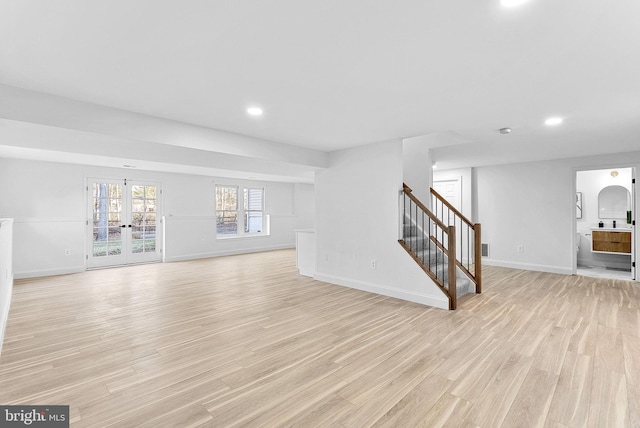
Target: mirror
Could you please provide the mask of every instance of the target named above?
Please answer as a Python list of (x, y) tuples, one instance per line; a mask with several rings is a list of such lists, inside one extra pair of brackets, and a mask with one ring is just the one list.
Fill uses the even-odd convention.
[(598, 195), (599, 217), (601, 219), (625, 219), (627, 215), (627, 211), (630, 210), (630, 192), (625, 187), (616, 185), (614, 186), (608, 186), (602, 189)]

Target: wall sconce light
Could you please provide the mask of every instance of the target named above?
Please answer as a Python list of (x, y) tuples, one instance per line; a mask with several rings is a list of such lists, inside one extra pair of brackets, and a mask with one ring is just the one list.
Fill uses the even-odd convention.
[(618, 175), (619, 174), (617, 170), (612, 170), (610, 174), (613, 178), (616, 178)]

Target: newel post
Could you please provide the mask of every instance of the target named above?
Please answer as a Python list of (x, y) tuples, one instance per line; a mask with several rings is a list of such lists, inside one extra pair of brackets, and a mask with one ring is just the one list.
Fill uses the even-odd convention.
[(448, 289), (450, 297), (450, 310), (455, 310), (457, 305), (457, 287), (456, 280), (457, 276), (456, 271), (456, 233), (455, 226), (448, 226), (448, 244), (447, 248), (448, 254)]
[(481, 224), (476, 223), (478, 224), (474, 224), (474, 254), (475, 269), (476, 289), (476, 293), (479, 294), (482, 292), (482, 270), (481, 261), (482, 257), (481, 240)]

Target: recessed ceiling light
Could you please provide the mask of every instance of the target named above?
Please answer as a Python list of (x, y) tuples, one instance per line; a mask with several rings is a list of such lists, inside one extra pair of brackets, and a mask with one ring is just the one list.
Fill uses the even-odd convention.
[(549, 119), (545, 120), (545, 125), (552, 126), (558, 125), (562, 123), (563, 121), (563, 119), (559, 117), (553, 117), (551, 118), (547, 118)]
[(263, 110), (259, 107), (250, 107), (247, 109), (247, 113), (252, 116), (259, 116), (263, 115)]
[(501, 5), (504, 7), (516, 7), (527, 2), (529, 0), (500, 0)]

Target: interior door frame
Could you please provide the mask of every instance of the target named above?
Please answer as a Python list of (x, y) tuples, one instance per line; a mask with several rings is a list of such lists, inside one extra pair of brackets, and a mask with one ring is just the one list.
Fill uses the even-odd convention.
[(579, 172), (587, 171), (630, 168), (631, 170), (632, 179), (631, 190), (631, 211), (632, 209), (631, 238), (632, 242), (631, 249), (631, 279), (634, 281), (640, 281), (636, 274), (638, 240), (638, 235), (636, 232), (636, 224), (638, 201), (637, 189), (635, 182), (637, 174), (636, 170), (637, 164), (613, 163), (615, 164), (609, 164), (593, 166), (573, 167), (573, 194), (571, 198), (572, 208), (572, 231), (571, 235), (572, 249), (572, 271), (573, 275), (577, 274), (578, 259), (577, 254), (577, 210), (575, 202), (575, 196), (577, 192), (577, 176)]
[[(164, 235), (162, 189), (162, 183), (158, 181), (107, 177), (86, 177), (85, 183), (86, 187), (86, 200), (87, 214), (85, 240), (85, 269), (93, 269), (147, 263), (162, 262), (164, 255)], [(122, 194), (123, 212), (122, 223), (124, 232), (122, 238), (122, 257), (112, 256), (104, 261), (112, 261), (114, 263), (92, 264), (93, 240), (93, 204), (92, 183), (106, 183), (123, 184)], [(132, 211), (131, 203), (132, 195), (131, 188), (136, 185), (156, 186), (156, 200), (155, 251), (138, 254), (134, 254), (128, 251), (132, 248), (132, 229), (131, 225)]]
[(637, 249), (636, 245), (637, 241), (636, 235), (636, 221), (637, 205), (636, 182), (636, 167), (631, 167), (632, 178), (631, 191), (631, 249), (631, 257), (632, 265), (631, 270), (632, 274), (632, 278), (635, 282), (637, 280), (636, 259)]

